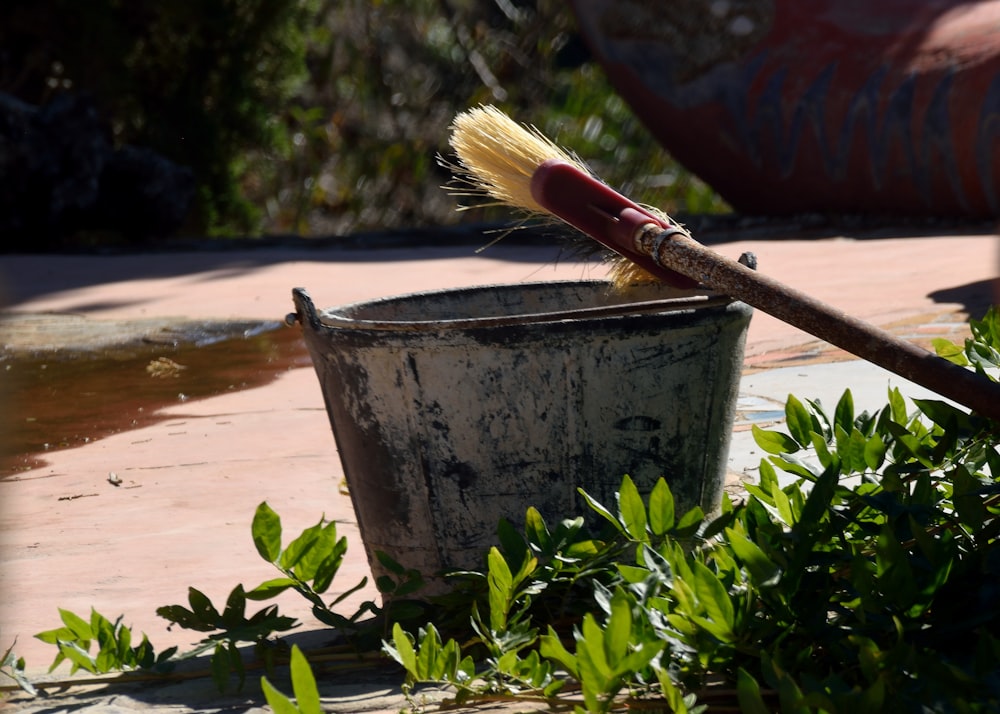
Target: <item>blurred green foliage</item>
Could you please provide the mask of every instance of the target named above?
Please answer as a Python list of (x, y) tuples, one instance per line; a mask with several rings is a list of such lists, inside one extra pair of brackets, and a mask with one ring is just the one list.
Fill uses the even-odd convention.
[(58, 91), (82, 91), (93, 95), (117, 142), (146, 146), (194, 170), (200, 193), (190, 226), (196, 230), (245, 231), (257, 228), (261, 216), (239, 185), (245, 173), (243, 155), (251, 148), (276, 144), (284, 133), (283, 120), (274, 110), (292, 99), (306, 78), (306, 28), (316, 9), (313, 0), (203, 0), (197, 3), (107, 0), (5, 0), (0, 10), (0, 89), (30, 103), (41, 104)]
[(447, 153), (448, 126), (457, 112), (480, 103), (495, 103), (517, 120), (530, 123), (580, 155), (601, 176), (636, 199), (673, 212), (703, 213), (727, 210), (716, 194), (673, 162), (611, 90), (599, 66), (590, 60), (575, 32), (574, 19), (566, 3), (553, 0), (207, 0), (197, 3), (109, 0), (6, 0), (0, 8), (0, 90), (38, 104), (60, 90), (82, 90), (94, 95), (118, 142), (149, 147), (195, 170), (199, 199), (186, 231), (214, 235), (269, 233), (329, 234), (507, 218), (481, 209), (457, 215), (453, 198), (440, 188), (450, 178), (435, 159)]

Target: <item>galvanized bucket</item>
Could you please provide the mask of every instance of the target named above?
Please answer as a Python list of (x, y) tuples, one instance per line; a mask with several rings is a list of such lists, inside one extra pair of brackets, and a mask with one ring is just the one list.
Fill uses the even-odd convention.
[(528, 506), (536, 507), (549, 522), (589, 512), (576, 491), (579, 486), (610, 507), (625, 473), (646, 493), (661, 475), (667, 479), (681, 510), (696, 505), (712, 512), (720, 503), (750, 307), (723, 297), (653, 285), (616, 294), (606, 281), (589, 280), (488, 286), (420, 293), (348, 305), (318, 312), (304, 289), (292, 291), (298, 320), (318, 376), (369, 561), (375, 576), (387, 574), (374, 555), (379, 550), (429, 579), (451, 569), (481, 568), (501, 517), (520, 525)]

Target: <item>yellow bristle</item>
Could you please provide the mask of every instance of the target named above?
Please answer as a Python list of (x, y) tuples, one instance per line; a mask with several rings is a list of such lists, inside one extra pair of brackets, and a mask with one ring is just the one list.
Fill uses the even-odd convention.
[(530, 187), (531, 177), (540, 164), (549, 159), (559, 159), (573, 164), (585, 172), (590, 173), (584, 165), (533, 127), (516, 123), (500, 110), (492, 106), (481, 106), (459, 114), (453, 122), (450, 143), (458, 158), (459, 165), (455, 167), (456, 177), (466, 188), (453, 192), (459, 195), (493, 198), (493, 204), (504, 205), (534, 213), (547, 213), (531, 196)]
[[(532, 214), (550, 215), (531, 195), (531, 179), (538, 166), (548, 159), (559, 159), (572, 164), (585, 173), (594, 174), (578, 158), (558, 146), (533, 126), (518, 124), (495, 106), (485, 105), (461, 113), (454, 119), (451, 129), (450, 144), (458, 158), (458, 165), (447, 165), (455, 175), (457, 186), (451, 188), (452, 195), (492, 199), (476, 205), (504, 205)], [(610, 275), (615, 289), (622, 290), (636, 283), (659, 282), (657, 278), (626, 258), (616, 255), (610, 259)]]
[(615, 290), (621, 292), (632, 286), (662, 282), (660, 278), (655, 276), (627, 258), (615, 254), (610, 260), (609, 277)]

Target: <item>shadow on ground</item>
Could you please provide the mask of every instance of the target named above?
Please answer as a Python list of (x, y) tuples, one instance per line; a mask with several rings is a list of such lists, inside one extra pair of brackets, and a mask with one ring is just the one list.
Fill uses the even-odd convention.
[[(87, 683), (93, 679), (79, 675), (68, 677), (65, 665), (41, 682), (40, 694), (33, 698), (23, 693), (13, 694), (4, 704), (26, 714), (55, 714), (59, 712), (99, 712), (113, 714), (137, 711), (162, 711), (177, 714), (216, 712), (253, 713), (269, 711), (260, 683), (264, 675), (280, 691), (291, 696), (292, 688), (288, 667), (281, 663), (267, 673), (249, 646), (242, 649), (245, 663), (245, 679), (241, 689), (236, 675), (230, 675), (225, 692), (212, 679), (210, 657), (205, 655), (180, 663), (174, 672), (163, 676), (127, 675), (111, 676), (102, 684)], [(332, 631), (314, 631), (282, 637), (280, 650), (284, 652), (297, 643), (307, 655), (317, 680), (324, 711), (337, 713), (398, 712), (409, 707), (401, 688), (404, 678), (403, 670), (388, 658), (360, 658), (347, 647), (335, 645)], [(448, 692), (434, 688), (424, 688), (414, 695), (426, 704), (434, 704), (449, 696)]]
[(983, 280), (950, 288), (938, 290), (928, 293), (928, 297), (938, 303), (957, 303), (963, 305), (963, 311), (973, 318), (978, 319), (982, 318), (986, 312), (1000, 297), (1000, 289), (994, 281)]

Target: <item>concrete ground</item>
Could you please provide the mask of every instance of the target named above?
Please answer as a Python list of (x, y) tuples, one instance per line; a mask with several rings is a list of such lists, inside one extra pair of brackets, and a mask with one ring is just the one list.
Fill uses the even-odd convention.
[[(185, 602), (190, 585), (220, 603), (238, 582), (250, 587), (276, 575), (254, 550), (248, 527), (257, 504), (266, 500), (282, 517), (286, 533), (297, 533), (323, 516), (335, 520), (351, 546), (337, 581), (346, 589), (369, 573), (348, 497), (338, 488), (343, 478), (315, 374), (309, 364), (298, 364), (266, 385), (165, 407), (158, 423), (108, 436), (78, 448), (48, 453), (43, 466), (0, 481), (0, 652), (12, 643), (33, 677), (66, 678), (66, 665), (45, 676), (55, 650), (32, 635), (59, 626), (58, 607), (85, 614), (93, 607), (146, 633), (157, 649), (191, 646), (197, 634), (168, 627), (154, 612), (161, 605)], [(163, 320), (276, 321), (292, 310), (290, 289), (305, 286), (320, 307), (437, 288), (602, 276), (602, 266), (569, 260), (549, 246), (506, 245), (501, 243), (478, 255), (468, 246), (418, 246), (355, 250), (288, 245), (254, 249), (111, 255), (7, 255), (0, 258), (0, 291), (10, 315), (72, 314), (92, 321), (159, 322)], [(934, 336), (964, 339), (969, 312), (976, 318), (995, 297), (993, 281), (1000, 272), (997, 236), (976, 234), (879, 238), (834, 238), (791, 240), (734, 240), (713, 247), (728, 258), (754, 251), (761, 272), (863, 320), (924, 346)], [(901, 385), (905, 396), (922, 396), (924, 391), (758, 311), (751, 322), (730, 463), (733, 483), (752, 477), (760, 456), (749, 436), (750, 423), (776, 424), (787, 394), (833, 401), (848, 386), (861, 406), (882, 406), (888, 384)], [(14, 694), (6, 704), (20, 711), (256, 711), (263, 705), (255, 682), (240, 697), (220, 697), (206, 677), (166, 684), (68, 688), (31, 701)], [(334, 711), (397, 711), (404, 705), (395, 671), (372, 670), (323, 675), (324, 704)], [(304, 641), (323, 643), (327, 635), (300, 597), (279, 598), (280, 610), (301, 620)], [(341, 603), (340, 611), (349, 613), (376, 593), (369, 586)]]

